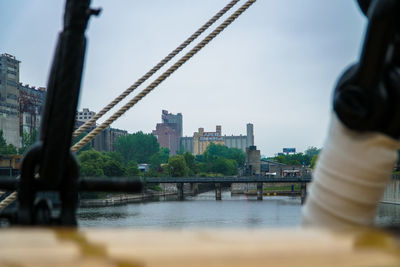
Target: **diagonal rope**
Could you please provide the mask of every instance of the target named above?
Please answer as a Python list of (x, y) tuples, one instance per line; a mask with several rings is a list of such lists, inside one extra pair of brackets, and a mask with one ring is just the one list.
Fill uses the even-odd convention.
[[(134, 90), (150, 77), (167, 63), (207, 29), (216, 21), (228, 11), (237, 3), (241, 0), (233, 0), (208, 21), (200, 28), (180, 45), (163, 59), (155, 66), (121, 94), (110, 103), (93, 117), (73, 133), (73, 137), (76, 137), (87, 129), (92, 125), (102, 116), (127, 96)], [(17, 196), (17, 192), (14, 192), (6, 198), (0, 202), (0, 212), (11, 203), (16, 200)], [(87, 138), (83, 146), (80, 141), (70, 149), (73, 151), (77, 151), (81, 148), (92, 139), (100, 132), (105, 128), (109, 126), (107, 125), (102, 128), (93, 135), (91, 131), (92, 136), (88, 140)], [(168, 74), (164, 79), (169, 76)], [(118, 117), (113, 120), (114, 122)], [(157, 86), (159, 83), (152, 88)], [(229, 21), (228, 25), (231, 23)], [(219, 30), (222, 31), (223, 29)], [(111, 124), (112, 122), (108, 123)]]
[(249, 7), (257, 0), (249, 0), (244, 4), (233, 14), (224, 21), (224, 22), (208, 35), (198, 44), (161, 75), (153, 82), (127, 103), (122, 107), (108, 119), (89, 133), (70, 149), (75, 152), (79, 150), (86, 144), (90, 141), (99, 133), (109, 126), (113, 122), (117, 119), (133, 106), (141, 100), (169, 76), (174, 72), (186, 62), (199, 51), (212, 40), (220, 33), (238, 17)]
[(77, 136), (86, 130), (90, 127), (101, 117), (121, 101), (150, 77), (167, 63), (175, 56), (179, 53), (207, 29), (215, 22), (235, 5), (235, 4), (241, 0), (233, 0), (215, 15), (201, 27), (187, 39), (174, 50), (170, 53), (156, 65), (139, 79), (131, 86), (111, 102), (93, 117), (82, 125), (73, 133), (73, 137)]
[(3, 200), (0, 203), (0, 212), (10, 204), (14, 201), (16, 200), (17, 196), (17, 192), (15, 191), (13, 192)]

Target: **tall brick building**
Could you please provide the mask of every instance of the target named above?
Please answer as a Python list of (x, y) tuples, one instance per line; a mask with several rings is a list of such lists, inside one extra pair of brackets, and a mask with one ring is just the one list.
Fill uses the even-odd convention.
[(156, 129), (152, 131), (152, 134), (156, 136), (161, 147), (168, 148), (170, 151), (170, 155), (176, 155), (180, 148), (180, 139), (182, 136), (182, 129), (183, 125), (182, 120), (182, 115), (183, 114), (179, 113), (175, 115), (170, 113), (166, 110), (162, 110), (162, 117), (161, 115), (162, 123), (156, 124)]

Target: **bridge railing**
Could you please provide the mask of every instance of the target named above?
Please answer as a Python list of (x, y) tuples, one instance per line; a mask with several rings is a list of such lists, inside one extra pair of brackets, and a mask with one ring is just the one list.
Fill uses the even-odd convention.
[(237, 177), (233, 176), (231, 177), (148, 177), (144, 179), (144, 183), (148, 184), (155, 183), (303, 183), (307, 183), (312, 181), (311, 176), (293, 177), (276, 177), (250, 176), (245, 176)]

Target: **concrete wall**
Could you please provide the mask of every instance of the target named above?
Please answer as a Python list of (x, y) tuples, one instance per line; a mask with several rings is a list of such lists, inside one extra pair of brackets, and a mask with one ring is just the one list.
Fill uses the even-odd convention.
[(114, 143), (119, 136), (124, 136), (128, 134), (127, 131), (113, 128), (106, 128), (91, 141), (91, 145), (95, 150), (100, 151), (104, 151), (109, 152), (114, 151)]
[(243, 135), (237, 136), (235, 136), (231, 135), (233, 136), (223, 136), (224, 141), (226, 146), (230, 148), (236, 148), (240, 149), (244, 152), (246, 151), (247, 143), (247, 136), (241, 136)]
[(3, 115), (0, 118), (0, 127), (3, 132), (4, 139), (6, 140), (7, 144), (11, 144), (17, 147), (18, 148), (20, 147), (20, 143), (19, 122), (19, 117), (14, 115), (1, 114)]
[(180, 142), (181, 146), (182, 145), (184, 153), (185, 152), (189, 152), (193, 154), (193, 137), (181, 137)]
[(245, 161), (246, 166), (246, 170), (248, 175), (260, 175), (261, 173), (261, 159), (260, 150), (257, 150), (255, 146), (251, 146), (251, 147), (246, 148), (246, 163)]

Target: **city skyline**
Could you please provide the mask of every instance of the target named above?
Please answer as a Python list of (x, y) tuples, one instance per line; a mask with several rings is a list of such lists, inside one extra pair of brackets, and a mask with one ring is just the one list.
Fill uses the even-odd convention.
[[(152, 93), (111, 126), (133, 132), (141, 131), (150, 133), (158, 119), (160, 110), (165, 109), (173, 113), (181, 112), (185, 117), (183, 136), (189, 136), (199, 128), (212, 129), (217, 125), (224, 125), (225, 132), (235, 134), (243, 133), (242, 125), (251, 122), (255, 125), (255, 143), (264, 155), (272, 155), (285, 147), (296, 147), (299, 152), (310, 146), (321, 147), (325, 138), (330, 112), (331, 94), (338, 76), (347, 66), (356, 60), (359, 53), (365, 20), (354, 1), (336, 1), (329, 3), (308, 0), (303, 2), (283, 1), (276, 2), (258, 1), (208, 46), (163, 83)], [(92, 6), (104, 7), (101, 16), (91, 20), (87, 34), (88, 38), (87, 54), (79, 109), (86, 107), (96, 112), (132, 84), (149, 69), (225, 5), (228, 1), (209, 1), (182, 3), (178, 1), (147, 1), (143, 4), (124, 1), (115, 4), (94, 0)], [(64, 1), (45, 1), (38, 3), (27, 1), (0, 3), (0, 22), (7, 26), (0, 38), (0, 52), (12, 54), (22, 62), (20, 68), (20, 82), (46, 87), (51, 60), (60, 27)], [(164, 12), (167, 6), (171, 12)]]

